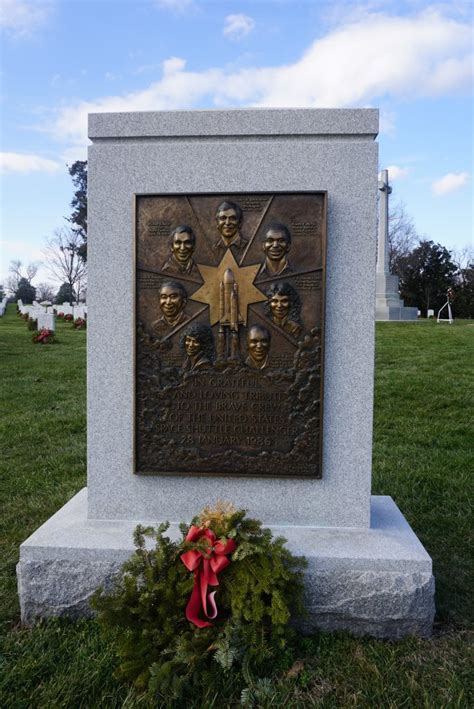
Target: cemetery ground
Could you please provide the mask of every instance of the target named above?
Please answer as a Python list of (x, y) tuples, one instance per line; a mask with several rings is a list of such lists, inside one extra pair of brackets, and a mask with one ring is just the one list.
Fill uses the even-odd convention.
[[(254, 706), (317, 707), (474, 707), (472, 680), (473, 607), (469, 597), (472, 590), (472, 520), (469, 507), (472, 494), (472, 434), (470, 416), (473, 398), (473, 361), (474, 323), (456, 320), (452, 326), (426, 321), (415, 323), (377, 323), (376, 352), (375, 423), (373, 492), (393, 497), (434, 560), (437, 615), (432, 639), (425, 640), (410, 638), (395, 642), (324, 633), (301, 639), (288, 656), (289, 673), (282, 671), (262, 688)], [(28, 329), (11, 304), (0, 322), (2, 472), (0, 476), (1, 516), (1, 603), (0, 707), (117, 707), (160, 706), (159, 700), (152, 703), (113, 677), (115, 660), (112, 648), (103, 640), (94, 621), (43, 621), (31, 630), (20, 628), (15, 571), (20, 543), (86, 484), (85, 332), (72, 329), (71, 323), (57, 322), (57, 345), (33, 345)], [(196, 700), (196, 707), (218, 707), (239, 705), (239, 693), (231, 677)]]

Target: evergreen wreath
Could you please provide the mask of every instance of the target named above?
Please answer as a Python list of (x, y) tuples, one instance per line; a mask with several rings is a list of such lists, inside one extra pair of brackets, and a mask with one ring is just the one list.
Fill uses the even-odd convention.
[(40, 343), (41, 344), (53, 344), (57, 342), (54, 331), (50, 330), (46, 328), (42, 328), (40, 331), (35, 334), (32, 338), (32, 342), (36, 344)]
[(86, 319), (79, 317), (74, 320), (73, 321), (73, 329), (86, 329), (87, 327), (87, 323)]
[[(294, 556), (284, 545), (286, 540), (281, 537), (273, 538), (271, 531), (262, 527), (261, 521), (247, 518), (245, 510), (237, 510), (228, 503), (219, 503), (213, 508), (206, 508), (188, 525), (180, 524), (182, 538), (176, 542), (164, 535), (170, 525), (164, 522), (155, 529), (138, 526), (134, 533), (135, 553), (125, 565), (111, 592), (100, 589), (93, 595), (92, 606), (97, 612), (99, 623), (109, 638), (113, 640), (120, 663), (115, 674), (132, 682), (156, 700), (175, 706), (200, 696), (211, 685), (217, 692), (221, 683), (230, 680), (239, 684), (244, 694), (263, 678), (286, 666), (289, 646), (295, 634), (289, 624), (291, 617), (303, 615), (303, 570), (306, 566), (306, 559)], [(216, 586), (217, 616), (204, 613), (205, 600), (200, 609), (200, 627), (187, 619), (193, 590), (199, 586), (205, 563), (219, 556), (212, 551), (212, 537), (216, 553), (224, 550), (229, 563), (222, 565)], [(188, 570), (190, 559), (200, 560), (200, 567), (191, 574)], [(155, 540), (153, 549), (146, 545), (147, 538)]]

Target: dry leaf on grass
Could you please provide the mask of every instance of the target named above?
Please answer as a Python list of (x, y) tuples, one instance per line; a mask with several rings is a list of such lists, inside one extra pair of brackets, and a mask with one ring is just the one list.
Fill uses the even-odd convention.
[(305, 666), (305, 664), (303, 660), (297, 660), (288, 671), (286, 674), (287, 679), (288, 678), (293, 678), (299, 675), (303, 670)]

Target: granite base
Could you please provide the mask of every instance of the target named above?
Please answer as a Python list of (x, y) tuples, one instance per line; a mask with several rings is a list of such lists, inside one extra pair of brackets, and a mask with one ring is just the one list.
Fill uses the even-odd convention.
[(399, 278), (395, 275), (377, 271), (376, 276), (376, 304), (375, 321), (416, 321), (418, 316), (418, 309), (415, 307), (405, 307), (404, 302), (399, 296)]
[(418, 309), (414, 307), (407, 307), (403, 305), (403, 301), (400, 301), (401, 304), (397, 306), (376, 306), (375, 321), (418, 321)]
[[(411, 634), (425, 637), (430, 634), (434, 615), (434, 584), (431, 559), (390, 497), (371, 497), (371, 528), (333, 528), (298, 526), (272, 527), (273, 533), (285, 536), (292, 551), (307, 558), (306, 600), (309, 616), (301, 625), (304, 631), (310, 632), (317, 629), (342, 630), (384, 638), (398, 638)], [(90, 596), (99, 585), (110, 587), (121, 566), (133, 551), (132, 534), (138, 520), (87, 520), (87, 489), (83, 489), (21, 545), (17, 570), (22, 622), (31, 626), (39, 618), (63, 616), (76, 618), (92, 615), (89, 603)], [(157, 520), (139, 520), (144, 524), (155, 524)], [(174, 525), (169, 534), (178, 536), (178, 530)]]

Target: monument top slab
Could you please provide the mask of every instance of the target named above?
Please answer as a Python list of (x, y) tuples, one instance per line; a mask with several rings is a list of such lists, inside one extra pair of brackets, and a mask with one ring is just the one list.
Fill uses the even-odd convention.
[(89, 114), (88, 136), (93, 141), (105, 138), (187, 137), (197, 137), (209, 135), (230, 137), (259, 135), (280, 136), (284, 135), (293, 136), (313, 135), (362, 137), (373, 140), (378, 135), (379, 109), (292, 109), (251, 109), (178, 111), (95, 113)]

